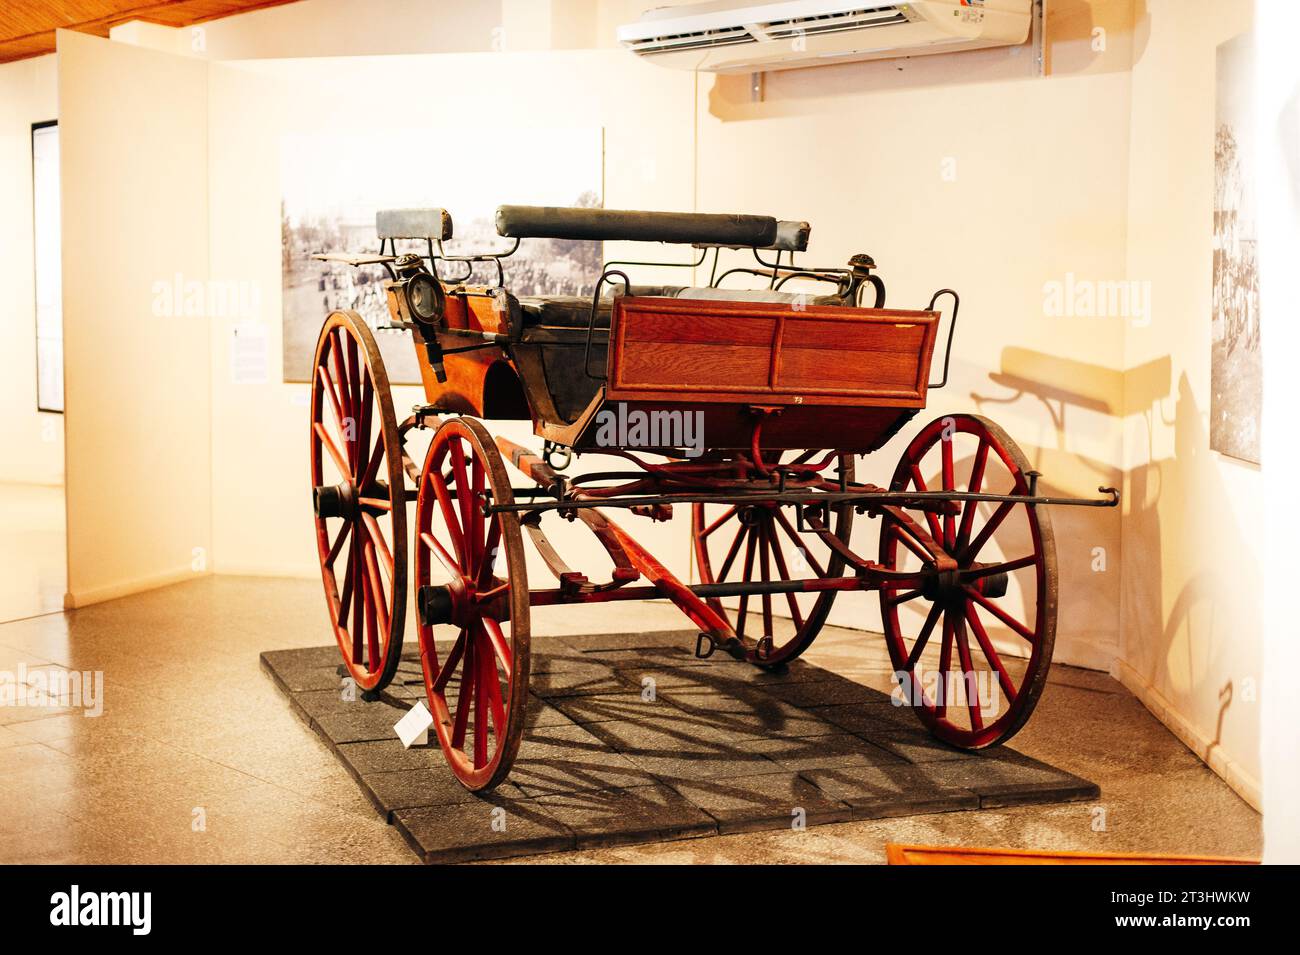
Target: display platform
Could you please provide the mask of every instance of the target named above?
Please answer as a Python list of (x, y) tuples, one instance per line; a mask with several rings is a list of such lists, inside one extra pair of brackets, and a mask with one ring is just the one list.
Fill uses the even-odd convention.
[(426, 863), (454, 862), (895, 816), (1090, 799), (1100, 796), (1098, 785), (1004, 747), (975, 753), (955, 750), (929, 737), (910, 711), (894, 706), (888, 696), (801, 660), (779, 676), (717, 654), (707, 661), (693, 657), (694, 631), (534, 638), (528, 730), (509, 779), (484, 797), (466, 791), (448, 769), (436, 739), (404, 750), (392, 727), (424, 693), (418, 655), (407, 651), (396, 678), (377, 700), (345, 700), (336, 647), (265, 652), (261, 663), (299, 715), (331, 748), (381, 813)]

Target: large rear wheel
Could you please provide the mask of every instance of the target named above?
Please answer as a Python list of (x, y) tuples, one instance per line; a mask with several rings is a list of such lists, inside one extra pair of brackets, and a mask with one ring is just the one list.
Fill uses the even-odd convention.
[[(925, 587), (887, 586), (880, 590), (881, 610), (887, 644), (901, 689), (923, 723), (941, 740), (963, 748), (979, 748), (1005, 742), (1024, 725), (1041, 694), (1051, 661), (1056, 624), (1057, 586), (1056, 556), (1050, 518), (1044, 509), (1021, 502), (964, 502), (957, 513), (924, 515), (924, 528), (958, 563), (955, 572), (932, 575)], [(891, 483), (891, 490), (943, 490), (1025, 495), (1029, 492), (1029, 463), (1014, 441), (994, 422), (976, 415), (952, 415), (927, 424), (903, 453)], [(918, 574), (928, 567), (924, 552), (898, 521), (886, 514), (881, 523), (880, 562), (885, 568)]]
[(401, 441), (383, 361), (369, 327), (355, 311), (335, 311), (327, 318), (319, 337), (312, 368), (310, 462), (315, 526), (321, 571), (332, 627), (350, 677), (365, 691), (376, 691), (391, 682), (399, 663), (405, 622), (407, 573), (406, 500)]

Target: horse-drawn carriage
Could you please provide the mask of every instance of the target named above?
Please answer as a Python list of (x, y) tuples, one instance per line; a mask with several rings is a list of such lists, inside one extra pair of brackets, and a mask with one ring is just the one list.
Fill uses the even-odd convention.
[[(877, 591), (885, 640), (903, 695), (933, 734), (956, 747), (977, 748), (1004, 742), (1025, 723), (1045, 683), (1056, 628), (1056, 553), (1045, 504), (1115, 505), (1113, 488), (1096, 500), (1043, 497), (1025, 457), (1003, 430), (982, 416), (954, 414), (929, 422), (904, 449), (888, 488), (857, 480), (854, 457), (878, 450), (926, 405), (927, 390), (945, 384), (958, 308), (957, 293), (944, 289), (921, 311), (885, 308), (885, 285), (866, 254), (833, 269), (803, 265), (810, 227), (766, 217), (501, 206), (496, 230), (514, 243), (506, 252), (448, 255), (452, 219), (439, 209), (384, 211), (377, 216), (378, 254), (319, 257), (384, 270), (391, 322), (412, 337), (428, 402), (399, 422), (375, 335), (355, 311), (334, 311), (324, 323), (315, 352), (311, 407), (311, 472), (318, 550), (331, 621), (347, 670), (361, 689), (376, 693), (397, 671), (412, 593), (428, 703), (441, 746), (458, 778), (471, 790), (489, 789), (508, 775), (525, 726), (532, 607), (653, 598), (672, 600), (698, 629), (697, 656), (721, 651), (778, 673), (811, 644), (843, 591)], [(506, 285), (506, 260), (523, 239), (678, 243), (695, 248), (691, 278), (709, 269), (708, 285), (637, 286), (627, 270), (656, 263), (606, 263), (590, 296), (517, 297)], [(696, 583), (675, 576), (607, 512), (666, 521), (678, 505), (689, 509)], [(588, 527), (611, 560), (609, 579), (594, 580), (566, 564), (541, 527), (549, 512)], [(540, 452), (489, 434), (481, 419), (531, 420)], [(850, 532), (862, 516), (881, 519), (875, 560), (854, 551)], [(571, 477), (563, 473), (573, 455), (609, 455), (618, 466)], [(530, 588), (525, 562), (527, 536), (555, 585)], [(406, 438), (417, 428), (433, 433), (421, 465), (406, 454)], [(947, 325), (940, 381), (928, 382), (941, 324)], [(721, 254), (753, 257), (719, 275)], [(723, 287), (736, 274), (755, 290)], [(936, 307), (942, 297), (952, 306), (946, 323)], [(468, 284), (486, 268), (496, 282)], [(507, 464), (529, 482), (514, 486)]]

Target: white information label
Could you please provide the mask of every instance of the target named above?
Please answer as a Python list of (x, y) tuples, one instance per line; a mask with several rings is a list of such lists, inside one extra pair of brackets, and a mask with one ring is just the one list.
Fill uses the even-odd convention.
[(425, 745), (428, 741), (428, 729), (432, 726), (433, 717), (422, 701), (418, 701), (395, 725), (394, 730), (403, 743), (404, 747), (409, 749), (413, 745)]

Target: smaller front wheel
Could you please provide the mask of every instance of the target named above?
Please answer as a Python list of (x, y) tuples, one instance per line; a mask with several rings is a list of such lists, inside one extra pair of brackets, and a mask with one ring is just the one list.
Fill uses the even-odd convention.
[[(508, 504), (514, 501), (502, 458), (483, 424), (471, 418), (451, 418), (440, 424), (430, 445), (421, 476), (417, 507), (416, 576), (420, 650), (428, 702), (440, 744), (455, 775), (471, 791), (489, 790), (503, 780), (512, 766), (522, 737), (530, 667), (529, 596), (519, 518), (513, 511), (485, 515), (482, 508), (489, 502)], [(447, 636), (440, 653), (436, 633)]]

